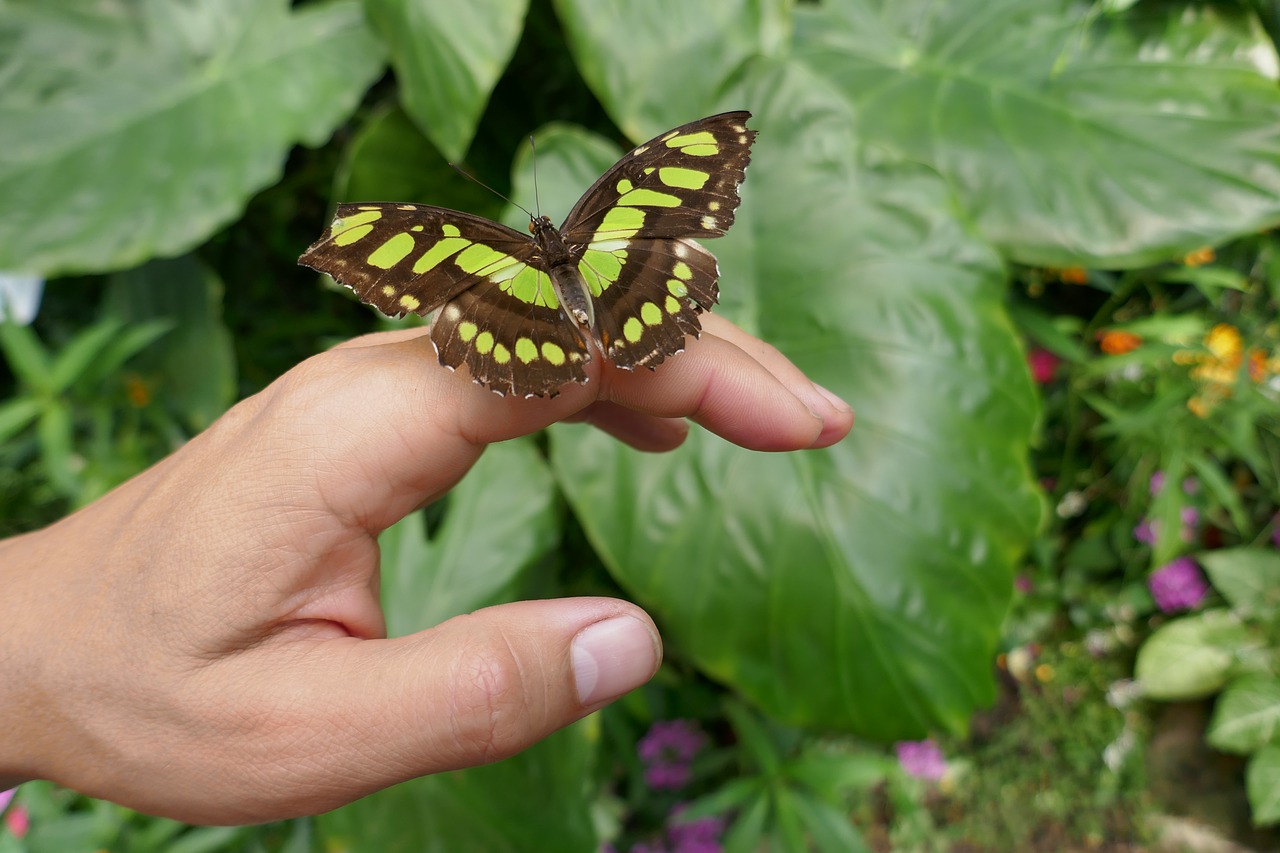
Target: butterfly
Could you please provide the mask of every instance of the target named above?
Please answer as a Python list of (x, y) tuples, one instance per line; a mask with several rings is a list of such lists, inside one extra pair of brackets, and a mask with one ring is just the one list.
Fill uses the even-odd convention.
[(504, 396), (553, 396), (568, 382), (586, 383), (593, 339), (600, 352), (620, 369), (653, 368), (684, 350), (686, 337), (701, 334), (699, 315), (717, 303), (719, 270), (716, 258), (693, 238), (722, 236), (733, 223), (756, 131), (746, 128), (750, 112), (735, 111), (704, 118), (667, 131), (626, 154), (587, 190), (558, 229), (543, 215), (530, 215), (529, 235), (483, 218), (445, 208), (406, 203), (341, 203), (327, 231), (300, 256), (299, 263), (329, 275), (388, 316), (436, 313), (430, 334), (441, 364), (453, 370), (465, 365), (473, 380)]

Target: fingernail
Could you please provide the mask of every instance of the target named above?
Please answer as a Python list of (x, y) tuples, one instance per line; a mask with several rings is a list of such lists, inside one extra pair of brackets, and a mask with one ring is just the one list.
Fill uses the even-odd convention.
[(852, 411), (852, 407), (848, 403), (828, 389), (813, 382), (813, 386), (838, 413), (847, 413)]
[(571, 645), (571, 655), (575, 681), (581, 705), (591, 706), (624, 694), (649, 680), (656, 670), (660, 659), (660, 641), (645, 623), (631, 616), (618, 616), (588, 626), (575, 637)]

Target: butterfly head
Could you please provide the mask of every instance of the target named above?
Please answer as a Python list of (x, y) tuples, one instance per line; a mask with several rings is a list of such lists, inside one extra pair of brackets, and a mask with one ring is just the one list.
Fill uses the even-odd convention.
[(528, 228), (529, 232), (535, 236), (554, 228), (554, 225), (548, 217), (539, 215), (540, 216), (531, 216)]

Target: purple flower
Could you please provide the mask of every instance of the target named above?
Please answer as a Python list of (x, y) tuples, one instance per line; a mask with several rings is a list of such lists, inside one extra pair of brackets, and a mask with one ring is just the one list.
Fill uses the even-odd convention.
[(706, 737), (695, 722), (681, 719), (655, 722), (638, 744), (638, 755), (644, 762), (654, 762), (664, 760), (690, 761), (705, 745)]
[(1158, 470), (1151, 475), (1149, 482), (1149, 493), (1154, 496), (1158, 494), (1163, 488), (1165, 482), (1166, 476), (1163, 471)]
[(895, 743), (895, 750), (901, 767), (908, 775), (918, 778), (936, 781), (942, 778), (946, 771), (946, 762), (938, 746), (930, 739), (914, 742), (906, 741)]
[(671, 810), (667, 825), (667, 837), (673, 853), (721, 853), (720, 837), (725, 828), (725, 819), (712, 816), (685, 822), (680, 822), (679, 817), (685, 808), (684, 804), (679, 804)]
[(1019, 574), (1015, 579), (1014, 586), (1017, 591), (1025, 595), (1029, 595), (1034, 590), (1034, 585), (1030, 577), (1025, 574)]
[(706, 736), (693, 721), (677, 719), (655, 723), (640, 741), (637, 748), (638, 756), (645, 765), (645, 781), (651, 788), (674, 790), (685, 786), (689, 781), (691, 774), (690, 766), (693, 759), (706, 744)]
[(12, 800), (18, 789), (16, 787), (5, 791), (0, 792), (0, 812), (4, 811)]
[(1155, 523), (1147, 518), (1143, 518), (1133, 530), (1133, 537), (1139, 542), (1149, 545), (1154, 545), (1157, 537), (1157, 527)]
[(1198, 479), (1192, 476), (1184, 479), (1182, 485), (1183, 492), (1188, 495), (1196, 495), (1199, 491), (1200, 485)]
[(644, 773), (645, 783), (654, 790), (677, 790), (684, 787), (689, 782), (691, 775), (691, 767), (685, 763), (670, 763), (660, 762), (647, 766)]
[(1180, 516), (1182, 526), (1180, 532), (1181, 539), (1185, 542), (1191, 542), (1195, 540), (1200, 519), (1200, 515), (1199, 510), (1195, 507), (1188, 506), (1181, 509)]
[(1149, 587), (1158, 608), (1165, 612), (1170, 612), (1194, 608), (1204, 599), (1208, 592), (1208, 586), (1198, 566), (1192, 558), (1183, 556), (1174, 560), (1152, 573), (1148, 579)]

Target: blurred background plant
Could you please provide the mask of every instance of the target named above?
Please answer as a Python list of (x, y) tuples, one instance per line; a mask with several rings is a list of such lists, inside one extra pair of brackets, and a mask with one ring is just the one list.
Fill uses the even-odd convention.
[(1280, 698), (1276, 678), (1280, 245), (1268, 230), (1280, 222), (1279, 14), (1271, 3), (853, 0), (826, 3), (539, 0), (135, 1), (84, 6), (0, 0), (0, 352), (0, 534), (34, 529), (90, 501), (162, 456), (294, 364), (342, 338), (393, 325), (294, 263), (340, 201), (413, 201), (455, 207), (521, 225), (521, 215), (448, 168), (455, 161), (527, 207), (534, 199), (528, 135), (536, 137), (541, 208), (556, 217), (629, 145), (704, 114), (746, 108), (759, 135), (735, 230), (712, 245), (722, 265), (723, 313), (780, 349), (859, 411), (854, 434), (830, 451), (782, 456), (747, 453), (697, 431), (678, 453), (643, 457), (575, 425), (493, 447), (452, 495), (382, 535), (388, 630), (400, 635), (511, 597), (624, 594), (649, 608), (664, 631), (669, 660), (653, 683), (510, 761), (403, 784), (321, 817), (251, 828), (187, 828), (32, 782), (7, 800), (0, 851), (832, 850), (1128, 850), (1230, 839), (1265, 850), (1278, 843), (1261, 828), (1280, 820)]

